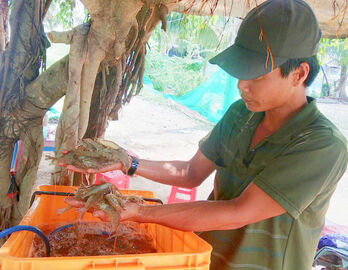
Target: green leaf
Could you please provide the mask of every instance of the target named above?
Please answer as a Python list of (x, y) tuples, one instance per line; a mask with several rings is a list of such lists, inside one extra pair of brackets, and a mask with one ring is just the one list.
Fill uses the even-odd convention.
[(208, 48), (213, 49), (217, 47), (219, 43), (219, 38), (218, 36), (211, 27), (207, 26), (204, 28), (200, 30), (199, 36), (203, 46), (206, 48)]

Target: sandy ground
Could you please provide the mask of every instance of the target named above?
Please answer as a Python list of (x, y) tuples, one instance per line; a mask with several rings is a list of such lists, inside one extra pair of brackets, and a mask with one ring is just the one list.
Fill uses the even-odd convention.
[[(144, 91), (141, 95), (133, 98), (131, 102), (123, 108), (120, 114), (120, 120), (110, 122), (106, 132), (105, 138), (114, 141), (126, 149), (130, 150), (143, 159), (162, 160), (186, 160), (191, 158), (197, 150), (199, 140), (209, 132), (214, 125), (208, 121), (197, 113), (177, 104), (170, 100), (165, 99), (161, 96), (149, 91)], [(333, 222), (348, 226), (348, 217), (347, 213), (348, 197), (348, 174), (347, 172), (341, 180), (333, 197), (326, 217)], [(337, 125), (348, 139), (348, 105), (340, 104), (334, 104), (318, 103), (319, 107), (324, 114)], [(131, 179), (130, 184), (130, 189), (150, 190), (154, 192), (157, 197), (166, 203), (170, 193), (171, 187), (153, 182), (138, 176)], [(48, 161), (43, 158), (39, 168), (37, 184), (45, 184), (49, 183), (49, 179), (52, 168)], [(213, 174), (197, 189), (197, 199), (205, 199), (209, 194), (213, 187)]]

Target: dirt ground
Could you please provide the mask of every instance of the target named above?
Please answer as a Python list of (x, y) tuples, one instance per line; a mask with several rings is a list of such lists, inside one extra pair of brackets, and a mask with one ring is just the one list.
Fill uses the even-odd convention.
[[(134, 97), (130, 103), (123, 107), (120, 113), (120, 120), (110, 122), (106, 132), (105, 138), (114, 141), (126, 149), (131, 151), (143, 159), (162, 160), (186, 160), (191, 158), (197, 150), (199, 140), (209, 132), (212, 128), (213, 124), (195, 112), (175, 103), (169, 99), (164, 99), (162, 96), (146, 90), (139, 96)], [(326, 217), (333, 222), (348, 226), (348, 217), (347, 213), (348, 197), (348, 171), (341, 180), (333, 197)], [(348, 105), (342, 104), (318, 103), (319, 108), (328, 118), (336, 124), (348, 139)], [(155, 196), (167, 202), (170, 193), (171, 187), (153, 182), (138, 176), (131, 178), (130, 189), (150, 190), (154, 192)], [(49, 183), (50, 174), (53, 170), (52, 166), (43, 158), (39, 168), (37, 184), (45, 184)], [(197, 199), (205, 199), (209, 194), (213, 187), (213, 174), (197, 189)], [(43, 156), (47, 155), (46, 151)]]

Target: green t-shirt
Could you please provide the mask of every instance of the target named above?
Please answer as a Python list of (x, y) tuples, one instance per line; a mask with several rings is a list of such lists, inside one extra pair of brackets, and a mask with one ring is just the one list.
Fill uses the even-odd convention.
[(283, 215), (252, 224), (236, 230), (203, 232), (199, 235), (213, 245), (211, 269), (290, 270), (310, 270), (320, 236), (329, 202), (338, 181), (345, 172), (348, 160), (346, 140), (333, 124), (318, 111), (315, 101), (308, 97), (308, 104), (288, 121), (283, 127), (260, 143), (253, 149), (249, 150), (253, 135), (257, 126), (264, 117), (264, 113), (254, 113), (249, 111), (241, 99), (232, 105), (221, 120), (207, 136), (200, 141), (200, 149), (204, 155), (216, 164), (216, 174), (214, 184), (214, 190), (208, 199), (221, 200), (228, 200), (239, 196), (248, 185), (253, 182), (281, 205), (287, 212)]

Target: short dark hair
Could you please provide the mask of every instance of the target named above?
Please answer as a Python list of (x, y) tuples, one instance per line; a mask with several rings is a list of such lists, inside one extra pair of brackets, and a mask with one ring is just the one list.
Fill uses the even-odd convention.
[(306, 87), (310, 86), (318, 74), (320, 69), (320, 66), (318, 62), (317, 55), (306, 58), (296, 58), (287, 60), (287, 61), (280, 66), (282, 77), (286, 77), (294, 70), (300, 67), (301, 64), (305, 62), (309, 64), (310, 68), (310, 71), (307, 78), (305, 82), (304, 82)]

